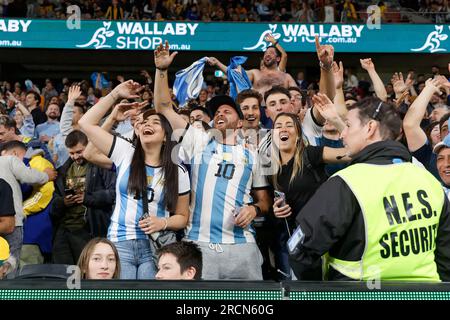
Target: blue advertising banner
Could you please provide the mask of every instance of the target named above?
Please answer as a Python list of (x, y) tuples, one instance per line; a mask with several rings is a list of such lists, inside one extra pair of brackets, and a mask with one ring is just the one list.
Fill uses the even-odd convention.
[(51, 20), (0, 19), (0, 47), (74, 49), (121, 50), (152, 50), (163, 41), (168, 40), (172, 50), (195, 51), (263, 51), (270, 44), (264, 40), (267, 33), (271, 33), (288, 52), (315, 52), (314, 36), (319, 34), (322, 44), (332, 44), (337, 52), (424, 53), (445, 53), (450, 51), (450, 25), (419, 24), (382, 24), (379, 29), (370, 29), (368, 25), (358, 24), (304, 24), (280, 23), (276, 24), (256, 23), (208, 23), (192, 22), (114, 21), (82, 20), (77, 26), (73, 21)]

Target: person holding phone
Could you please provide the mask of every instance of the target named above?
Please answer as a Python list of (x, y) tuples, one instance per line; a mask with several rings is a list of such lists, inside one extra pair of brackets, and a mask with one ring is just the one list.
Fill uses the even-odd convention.
[(70, 158), (58, 169), (59, 175), (55, 185), (52, 215), (53, 224), (56, 230), (53, 242), (53, 252), (52, 259), (54, 263), (67, 264), (76, 264), (85, 245), (91, 238), (99, 236), (106, 236), (115, 197), (114, 186), (117, 178), (113, 171), (103, 169), (91, 163), (84, 158), (83, 153), (88, 143), (88, 139), (84, 133), (78, 130), (73, 130), (67, 137), (65, 142)]
[[(279, 269), (285, 274), (290, 274), (289, 257), (286, 243), (295, 227), (295, 217), (320, 186), (327, 178), (324, 168), (326, 163), (345, 161), (344, 156), (341, 160), (340, 155), (345, 154), (345, 149), (340, 149), (324, 147), (305, 145), (302, 133), (302, 127), (297, 115), (290, 113), (280, 113), (275, 119), (271, 149), (273, 170), (277, 173), (271, 176), (271, 181), (275, 191), (275, 197), (273, 207), (275, 217), (285, 220), (276, 222), (276, 229), (279, 235), (277, 251)], [(320, 272), (320, 267), (316, 271)]]
[[(109, 94), (92, 107), (79, 121), (80, 126), (100, 152), (108, 156), (117, 168), (116, 203), (111, 219), (111, 224), (108, 230), (108, 237), (117, 247), (119, 254), (121, 266), (121, 279), (153, 279), (156, 273), (156, 262), (153, 258), (148, 235), (163, 230), (180, 230), (186, 226), (189, 214), (189, 205), (190, 183), (187, 171), (183, 166), (177, 164), (176, 159), (172, 159), (172, 152), (175, 142), (171, 140), (172, 134), (172, 128), (166, 117), (151, 110), (144, 112), (141, 123), (135, 126), (135, 133), (137, 137), (135, 144), (113, 135), (98, 125), (101, 119), (118, 100), (138, 98), (142, 87), (131, 79), (120, 84)], [(144, 215), (143, 202), (144, 189), (148, 198), (148, 207), (149, 217), (139, 220)], [(122, 104), (123, 111), (140, 105), (133, 103)]]

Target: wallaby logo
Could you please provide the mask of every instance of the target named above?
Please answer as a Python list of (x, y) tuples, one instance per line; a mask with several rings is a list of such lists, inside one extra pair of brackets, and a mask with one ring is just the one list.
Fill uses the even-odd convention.
[(77, 45), (77, 47), (82, 48), (84, 48), (92, 46), (96, 49), (111, 48), (111, 46), (105, 44), (107, 40), (107, 38), (113, 37), (115, 33), (115, 32), (109, 30), (111, 26), (111, 22), (103, 22), (103, 27), (100, 28), (96, 30), (96, 31), (89, 42), (85, 44), (79, 45)]
[(437, 26), (436, 24), (435, 28), (436, 30), (431, 32), (428, 36), (425, 43), (422, 47), (414, 49), (411, 49), (411, 51), (419, 52), (427, 49), (432, 53), (439, 52), (443, 52), (448, 51), (444, 48), (439, 48), (441, 43), (441, 41), (443, 41), (447, 40), (448, 36), (447, 34), (442, 34), (443, 30), (443, 26)]
[(267, 34), (272, 34), (273, 37), (278, 40), (281, 36), (281, 34), (275, 32), (277, 28), (277, 25), (269, 24), (269, 30), (264, 31), (259, 38), (258, 42), (253, 46), (251, 47), (245, 47), (242, 49), (247, 50), (255, 50), (259, 48), (260, 47), (262, 51), (266, 50), (268, 46), (268, 43), (264, 40)]

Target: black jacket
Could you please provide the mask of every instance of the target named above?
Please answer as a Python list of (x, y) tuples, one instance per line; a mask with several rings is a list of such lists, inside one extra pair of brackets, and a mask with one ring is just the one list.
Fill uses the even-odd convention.
[[(316, 273), (310, 271), (321, 265), (321, 256), (328, 252), (335, 258), (350, 261), (360, 261), (365, 247), (365, 226), (362, 211), (356, 198), (348, 186), (341, 177), (336, 176), (331, 178), (320, 187), (311, 199), (300, 212), (296, 220), (305, 235), (304, 241), (297, 255), (290, 257), (291, 266), (299, 279), (306, 280), (319, 280)], [(360, 163), (379, 164), (393, 164), (392, 159), (399, 158), (404, 161), (411, 161), (411, 156), (406, 148), (398, 142), (390, 141), (373, 143), (364, 149), (353, 158), (350, 164)], [(448, 201), (446, 197), (440, 218), (437, 235), (435, 256), (438, 272), (442, 280), (450, 281), (450, 218)], [(328, 280), (352, 280), (330, 267)]]
[[(86, 216), (87, 224), (90, 234), (94, 237), (105, 237), (108, 229), (115, 199), (115, 193), (116, 173), (110, 170), (106, 170), (92, 164), (88, 163), (86, 178), (85, 194), (83, 203), (87, 208)], [(55, 182), (55, 190), (52, 211), (52, 218), (55, 224), (59, 224), (60, 220), (64, 217), (66, 207), (64, 204), (66, 173), (73, 162), (70, 157), (63, 166), (58, 169), (58, 176)]]

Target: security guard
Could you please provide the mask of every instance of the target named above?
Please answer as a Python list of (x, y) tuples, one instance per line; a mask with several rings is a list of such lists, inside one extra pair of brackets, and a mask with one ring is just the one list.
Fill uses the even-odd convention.
[(351, 159), (350, 166), (338, 172), (322, 185), (297, 216), (296, 220), (298, 227), (288, 242), (292, 267), (298, 279), (309, 280), (318, 280), (308, 278), (311, 269), (323, 262), (324, 270), (323, 278), (330, 280), (399, 280), (446, 281), (450, 280), (450, 222), (448, 201), (439, 182), (427, 171), (411, 163), (411, 156), (406, 148), (396, 140), (400, 133), (402, 123), (394, 107), (376, 98), (367, 98), (350, 107), (346, 119), (346, 127), (341, 134)]

